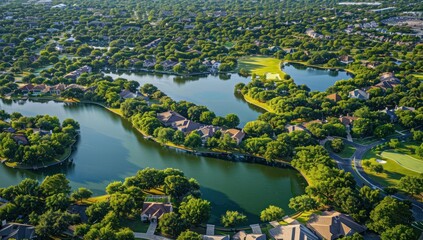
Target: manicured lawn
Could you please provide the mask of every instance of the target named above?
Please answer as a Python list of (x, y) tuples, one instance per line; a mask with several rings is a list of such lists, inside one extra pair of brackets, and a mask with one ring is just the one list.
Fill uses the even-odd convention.
[(126, 219), (121, 221), (121, 226), (123, 227), (127, 227), (131, 229), (132, 231), (137, 232), (146, 233), (148, 229), (149, 225), (148, 221), (147, 223), (142, 222), (140, 219)]
[(244, 98), (246, 102), (247, 102), (254, 105), (259, 107), (269, 112), (274, 112), (274, 111), (268, 104), (264, 103), (263, 103), (252, 98), (246, 94), (242, 96), (244, 97)]
[(393, 152), (391, 151), (385, 151), (383, 152), (382, 152), (381, 156), (388, 159), (396, 161), (397, 163), (403, 167), (408, 169), (419, 173), (423, 173), (423, 161), (410, 156), (405, 154)]
[(92, 204), (93, 203), (100, 202), (108, 200), (109, 196), (108, 194), (104, 195), (103, 195), (92, 197), (82, 201), (84, 203)]
[[(343, 150), (339, 153), (334, 153), (343, 158), (349, 158), (353, 155), (356, 150), (356, 148), (348, 144), (345, 144), (345, 146)], [(325, 144), (325, 148), (330, 151), (333, 152), (330, 146), (329, 142), (326, 142)]]
[[(386, 187), (393, 186), (397, 185), (400, 179), (405, 176), (419, 176), (419, 173), (409, 170), (403, 167), (396, 162), (392, 160), (387, 159), (377, 155), (374, 150), (370, 150), (372, 151), (367, 152), (363, 158), (363, 161), (370, 161), (373, 165), (380, 164), (384, 167), (384, 172), (379, 174), (372, 171), (367, 167), (363, 165), (363, 169), (370, 178), (377, 182)], [(375, 159), (378, 159), (386, 161), (386, 163), (382, 164), (374, 160)], [(374, 159), (370, 160), (371, 158), (375, 158)]]
[(266, 73), (277, 74), (279, 74), (280, 79), (284, 79), (283, 78), (286, 74), (281, 70), (280, 66), (282, 61), (278, 59), (269, 57), (244, 57), (246, 58), (242, 58), (237, 62), (239, 62), (238, 69), (244, 69), (259, 76), (266, 75)]

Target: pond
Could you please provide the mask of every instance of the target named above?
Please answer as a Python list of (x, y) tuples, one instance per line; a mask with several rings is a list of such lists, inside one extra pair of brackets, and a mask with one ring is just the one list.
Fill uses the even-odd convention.
[(291, 63), (285, 63), (282, 68), (282, 70), (291, 76), (296, 84), (299, 85), (305, 84), (309, 87), (311, 91), (326, 91), (327, 88), (334, 85), (336, 81), (343, 80), (347, 80), (353, 77), (352, 74), (342, 70), (336, 70), (322, 69), (311, 67), (306, 66), (301, 64)]
[(224, 116), (230, 113), (235, 113), (240, 119), (240, 127), (243, 127), (246, 123), (257, 119), (260, 114), (264, 112), (262, 109), (245, 102), (242, 96), (234, 94), (234, 88), (236, 84), (241, 82), (247, 84), (250, 80), (250, 78), (243, 77), (237, 74), (213, 75), (197, 76), (183, 77), (179, 76), (141, 73), (107, 73), (106, 75), (116, 78), (120, 77), (139, 82), (141, 86), (147, 83), (151, 83), (157, 87), (167, 95), (177, 101), (184, 100), (192, 102), (198, 105), (202, 105), (207, 106), (210, 110), (215, 112), (219, 116)]
[(260, 212), (270, 204), (282, 207), (288, 215), (294, 212), (288, 208), (289, 199), (294, 196), (303, 194), (306, 182), (298, 172), (290, 168), (283, 169), (248, 163), (232, 162), (211, 158), (199, 157), (164, 148), (156, 143), (146, 140), (132, 128), (130, 123), (122, 119), (118, 116), (96, 105), (91, 105), (49, 102), (28, 102), (23, 103), (7, 100), (0, 100), (0, 108), (10, 113), (16, 111), (29, 116), (40, 114), (46, 114), (58, 116), (62, 122), (65, 118), (73, 118), (81, 124), (81, 138), (77, 145), (77, 149), (73, 156), (74, 164), (70, 166), (60, 166), (38, 172), (11, 169), (0, 164), (0, 187), (5, 187), (16, 184), (26, 177), (34, 178), (41, 181), (47, 175), (58, 173), (65, 173), (70, 181), (73, 188), (86, 187), (94, 191), (96, 195), (103, 194), (106, 186), (112, 181), (120, 181), (127, 177), (135, 174), (138, 170), (148, 167), (160, 169), (169, 168), (177, 168), (181, 170), (189, 177), (193, 177), (199, 181), (203, 197), (212, 202), (212, 214), (211, 223), (218, 223), (221, 215), (227, 210), (237, 210), (247, 215), (250, 223), (258, 222)]

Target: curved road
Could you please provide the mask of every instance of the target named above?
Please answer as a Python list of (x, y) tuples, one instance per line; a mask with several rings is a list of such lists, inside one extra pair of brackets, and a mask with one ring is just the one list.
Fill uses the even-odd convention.
[[(383, 186), (369, 178), (362, 168), (361, 161), (365, 153), (370, 150), (370, 149), (387, 141), (388, 140), (383, 140), (372, 143), (373, 144), (363, 145), (359, 144), (345, 140), (344, 141), (345, 143), (353, 146), (357, 149), (351, 158), (342, 158), (337, 155), (333, 153), (329, 152), (330, 157), (334, 159), (337, 163), (339, 168), (351, 173), (359, 187), (366, 185), (374, 189), (378, 189), (382, 190), (384, 188)], [(400, 200), (409, 200), (412, 204), (412, 209), (413, 215), (416, 221), (423, 221), (423, 203), (419, 202), (408, 196), (401, 194), (397, 193), (397, 194), (391, 196)], [(402, 136), (403, 139), (409, 134)], [(322, 144), (323, 146), (325, 141), (324, 140)], [(385, 192), (381, 191), (382, 195)]]

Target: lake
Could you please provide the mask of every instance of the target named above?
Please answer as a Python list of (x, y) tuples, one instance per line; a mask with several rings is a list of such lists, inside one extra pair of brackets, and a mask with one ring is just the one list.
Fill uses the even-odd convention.
[(28, 101), (22, 104), (14, 101), (6, 100), (0, 100), (0, 108), (10, 113), (16, 111), (28, 116), (43, 114), (58, 116), (62, 122), (65, 118), (73, 118), (81, 124), (81, 138), (77, 145), (77, 149), (73, 155), (74, 164), (70, 166), (60, 166), (38, 172), (12, 169), (0, 164), (0, 187), (5, 187), (16, 184), (26, 177), (36, 178), (40, 181), (46, 176), (57, 173), (65, 173), (70, 181), (73, 188), (86, 187), (92, 190), (97, 195), (103, 194), (106, 186), (112, 181), (121, 181), (126, 177), (134, 175), (138, 170), (148, 167), (160, 169), (169, 168), (177, 168), (183, 171), (187, 176), (197, 179), (201, 186), (201, 190), (204, 198), (212, 202), (212, 214), (211, 223), (218, 223), (221, 215), (227, 210), (236, 210), (246, 214), (250, 223), (258, 222), (260, 212), (270, 204), (282, 207), (288, 215), (294, 212), (288, 208), (289, 199), (294, 196), (303, 194), (306, 182), (298, 172), (292, 169), (277, 168), (256, 164), (224, 161), (224, 160), (195, 156), (164, 148), (158, 144), (144, 139), (136, 130), (132, 128), (130, 123), (116, 115), (96, 105), (48, 102), (41, 103)]
[(140, 73), (106, 73), (115, 79), (119, 77), (139, 82), (141, 86), (147, 83), (151, 83), (170, 97), (177, 101), (184, 100), (195, 103), (197, 105), (202, 105), (207, 106), (210, 110), (215, 112), (219, 116), (224, 116), (230, 113), (235, 113), (240, 119), (240, 127), (243, 127), (247, 122), (256, 120), (261, 113), (264, 113), (264, 110), (253, 105), (246, 103), (242, 96), (234, 94), (234, 88), (236, 84), (241, 82), (247, 84), (250, 80), (250, 78), (243, 77), (237, 74), (219, 75), (197, 76), (184, 77), (172, 75), (167, 75)]
[(291, 76), (296, 84), (299, 85), (305, 84), (309, 87), (311, 91), (326, 91), (327, 88), (334, 85), (336, 81), (343, 80), (347, 80), (353, 77), (352, 74), (342, 70), (334, 70), (322, 69), (316, 68), (294, 63), (285, 63), (282, 68), (282, 70)]

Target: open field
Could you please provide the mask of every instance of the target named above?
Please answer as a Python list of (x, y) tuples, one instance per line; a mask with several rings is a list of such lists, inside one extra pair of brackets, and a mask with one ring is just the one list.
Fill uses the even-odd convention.
[(413, 75), (415, 77), (423, 80), (423, 73), (416, 73), (411, 75)]
[[(280, 79), (284, 79), (283, 78), (286, 74), (281, 70), (280, 66), (282, 61), (278, 59), (269, 57), (261, 57), (257, 56), (253, 57), (246, 57), (239, 59), (238, 69), (244, 69), (259, 76), (265, 75), (268, 73), (275, 74), (279, 74)], [(276, 75), (271, 75), (274, 76)]]
[(397, 163), (403, 167), (408, 169), (419, 173), (423, 173), (423, 161), (410, 156), (405, 154), (393, 152), (391, 151), (385, 151), (381, 153), (381, 156), (388, 159), (396, 161)]
[[(372, 151), (367, 152), (363, 158), (364, 161), (370, 161), (374, 165), (380, 164), (384, 167), (384, 172), (379, 174), (372, 171), (367, 167), (363, 165), (363, 169), (370, 178), (377, 182), (386, 187), (391, 186), (395, 186), (403, 176), (419, 176), (419, 173), (410, 170), (403, 167), (396, 162), (392, 160), (384, 158), (376, 154), (374, 150), (370, 150)], [(374, 159), (379, 159), (387, 161), (383, 164), (379, 163)]]
[(274, 112), (274, 111), (268, 104), (260, 102), (252, 98), (246, 94), (247, 95), (243, 95), (246, 102), (250, 103), (251, 104), (259, 107), (269, 112)]

